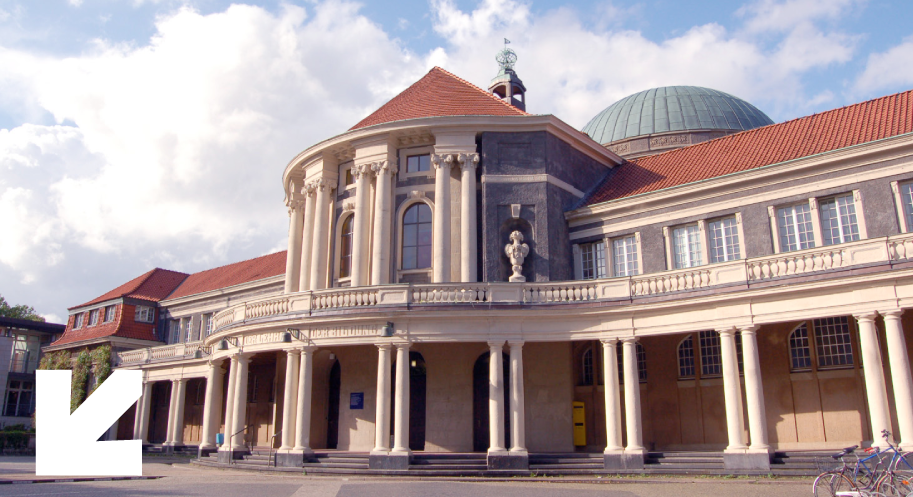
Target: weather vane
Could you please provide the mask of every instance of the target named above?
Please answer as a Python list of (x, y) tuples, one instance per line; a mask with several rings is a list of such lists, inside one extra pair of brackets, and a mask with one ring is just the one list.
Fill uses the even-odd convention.
[(503, 70), (512, 70), (514, 65), (517, 60), (517, 56), (515, 52), (507, 47), (511, 40), (504, 38), (504, 49), (497, 54), (496, 60), (499, 64)]

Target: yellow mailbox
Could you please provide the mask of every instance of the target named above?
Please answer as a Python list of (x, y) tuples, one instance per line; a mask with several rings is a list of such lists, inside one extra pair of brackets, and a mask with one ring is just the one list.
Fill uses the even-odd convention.
[(574, 426), (573, 427), (573, 437), (575, 446), (586, 446), (585, 411), (584, 402), (573, 402), (573, 411), (572, 418)]

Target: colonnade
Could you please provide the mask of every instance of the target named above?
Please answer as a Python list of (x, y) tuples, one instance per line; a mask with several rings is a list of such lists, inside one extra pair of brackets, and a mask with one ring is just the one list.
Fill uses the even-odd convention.
[[(385, 160), (362, 162), (356, 159), (352, 169), (355, 186), (351, 277), (350, 286), (382, 285), (391, 282), (391, 255), (393, 248), (394, 181), (398, 168), (394, 161)], [(302, 184), (292, 181), (287, 202), (290, 217), (285, 288), (286, 293), (326, 288), (331, 279), (329, 273), (331, 211), (334, 201), (334, 177), (323, 172)], [(476, 171), (480, 156), (475, 151), (464, 153), (431, 154), (435, 177), (432, 240), (432, 282), (450, 282), (452, 266), (451, 207), (451, 173), (453, 168), (460, 167), (460, 281), (477, 282), (477, 190)]]

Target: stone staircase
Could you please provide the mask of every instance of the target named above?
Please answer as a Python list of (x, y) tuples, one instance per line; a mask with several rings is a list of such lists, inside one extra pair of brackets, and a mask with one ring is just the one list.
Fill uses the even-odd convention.
[(604, 458), (602, 453), (535, 453), (529, 455), (529, 470), (531, 474), (547, 476), (558, 475), (569, 475), (602, 474), (606, 473), (604, 466)]
[[(161, 444), (145, 444), (142, 448), (142, 454), (166, 454), (166, 448)], [(173, 454), (188, 454), (197, 455), (199, 446), (197, 445), (182, 445), (173, 448)]]

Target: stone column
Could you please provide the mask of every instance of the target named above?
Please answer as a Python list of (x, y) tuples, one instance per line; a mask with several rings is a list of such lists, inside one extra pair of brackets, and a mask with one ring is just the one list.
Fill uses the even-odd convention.
[(623, 356), (625, 404), (627, 443), (625, 449), (625, 467), (631, 469), (642, 468), (645, 451), (643, 446), (642, 423), (640, 396), (640, 385), (636, 351), (636, 337), (622, 338)]
[(502, 352), (503, 354), (503, 342), (488, 342), (490, 349), (490, 359), (489, 364), (490, 368), (489, 401), (490, 445), (488, 452), (489, 456), (494, 455), (506, 455), (504, 424), (504, 385)]
[(394, 426), (394, 443), (393, 452), (410, 453), (409, 443), (410, 401), (411, 388), (410, 383), (410, 360), (409, 355), (410, 343), (396, 344), (396, 390), (394, 408), (395, 421)]
[(225, 406), (225, 418), (223, 443), (220, 450), (230, 450), (229, 439), (233, 425), (234, 404), (237, 373), (238, 367), (238, 356), (233, 354), (230, 358), (229, 380), (226, 393)]
[(319, 290), (325, 288), (327, 279), (327, 261), (329, 246), (329, 231), (330, 185), (326, 179), (318, 179), (314, 184), (316, 191), (315, 221), (314, 238), (312, 242), (312, 252), (309, 290)]
[(740, 328), (742, 340), (746, 402), (748, 417), (750, 440), (749, 448), (752, 452), (769, 453), (770, 447), (768, 443), (768, 439), (763, 387), (757, 342), (757, 326), (749, 326)]
[(623, 465), (619, 456), (623, 451), (621, 432), (621, 416), (617, 357), (617, 339), (602, 339), (603, 351), (603, 363), (605, 402), (607, 444), (604, 452), (606, 465), (606, 469), (621, 469)]
[(297, 397), (298, 393), (299, 363), (300, 352), (297, 350), (286, 350), (286, 366), (284, 387), (283, 408), (283, 421), (281, 437), (281, 445), (280, 450), (289, 450), (294, 447), (295, 439)]
[(511, 440), (510, 455), (527, 456), (527, 449), (525, 445), (525, 396), (523, 376), (523, 362), (522, 349), (524, 341), (508, 341), (510, 352), (510, 412)]
[(148, 430), (152, 399), (152, 389), (155, 382), (145, 381), (143, 387), (143, 396), (138, 400), (135, 421), (135, 432), (134, 439), (138, 439), (148, 444)]
[(478, 249), (477, 245), (476, 186), (476, 169), (480, 156), (476, 153), (458, 155), (461, 168), (461, 216), (460, 220), (461, 232), (460, 238), (461, 242), (461, 282), (477, 282), (477, 259)]
[(218, 360), (210, 362), (206, 380), (206, 385), (201, 434), (201, 441), (198, 453), (198, 457), (204, 457), (216, 449), (216, 434), (219, 424), (220, 411), (224, 373), (221, 366), (222, 360)]
[(913, 379), (901, 321), (902, 309), (881, 312), (884, 318), (888, 353), (898, 422), (899, 436), (895, 434), (894, 439), (898, 441), (901, 447), (908, 451), (913, 449)]
[(718, 330), (720, 336), (722, 369), (724, 389), (725, 406), (727, 421), (728, 441), (727, 452), (736, 453), (744, 453), (747, 448), (744, 441), (744, 425), (740, 378), (739, 373), (735, 340), (735, 328)]
[(297, 408), (296, 409), (297, 413), (295, 435), (295, 452), (300, 451), (307, 455), (312, 453), (309, 443), (311, 416), (312, 380), (313, 358), (314, 347), (305, 347), (300, 352), (300, 361), (298, 383)]
[(451, 168), (455, 159), (453, 155), (443, 155), (432, 154), (431, 160), (435, 171), (435, 193), (433, 217), (433, 258), (432, 262), (433, 272), (432, 281), (435, 283), (450, 282), (451, 278), (451, 214), (450, 181)]
[[(290, 218), (289, 224), (288, 247), (286, 263), (285, 282), (284, 293), (291, 293), (299, 291), (300, 266), (301, 258), (302, 236), (302, 210), (303, 206), (300, 201), (290, 199), (288, 203), (289, 218)], [(293, 191), (289, 194), (296, 197), (297, 193)]]
[(382, 161), (374, 164), (372, 168), (375, 174), (376, 182), (371, 273), (371, 285), (378, 285), (390, 283), (390, 268), (392, 209), (392, 179), (397, 171), (396, 165), (388, 161)]
[(858, 323), (863, 367), (873, 438), (872, 445), (877, 447), (886, 448), (886, 444), (882, 435), (882, 430), (890, 430), (891, 425), (888, 410), (887, 395), (883, 370), (883, 364), (877, 337), (877, 333), (874, 322), (875, 312), (854, 316)]
[(316, 187), (312, 181), (304, 186), (303, 192), (305, 196), (304, 219), (304, 224), (302, 232), (299, 290), (304, 291), (310, 289), (310, 275), (315, 224), (316, 196)]
[(242, 430), (246, 427), (247, 392), (248, 388), (248, 368), (251, 356), (243, 354), (238, 354), (237, 365), (237, 372), (235, 377), (234, 406), (234, 410), (232, 418), (232, 429), (227, 436), (235, 435), (231, 439), (231, 451), (237, 451), (245, 448), (244, 441), (245, 434)]
[(171, 380), (170, 397), (169, 402), (168, 417), (166, 427), (166, 437), (163, 446), (170, 446), (174, 445), (174, 431), (176, 408), (177, 400), (176, 402), (177, 389), (176, 380)]
[(388, 344), (378, 344), (378, 349), (379, 353), (378, 360), (376, 404), (375, 441), (375, 446), (373, 452), (377, 454), (387, 454), (390, 450), (390, 422), (389, 418), (390, 406), (391, 378), (390, 379), (391, 356), (392, 345)]
[(368, 245), (370, 221), (369, 216), (369, 203), (371, 163), (353, 166), (352, 170), (356, 183), (355, 208), (353, 226), (353, 246), (351, 280), (351, 287), (366, 286), (368, 279)]
[(172, 445), (179, 446), (184, 445), (183, 440), (184, 417), (186, 394), (187, 378), (183, 378), (174, 381), (172, 387), (177, 388), (177, 392), (174, 398), (176, 402), (175, 410), (174, 425), (172, 431)]

